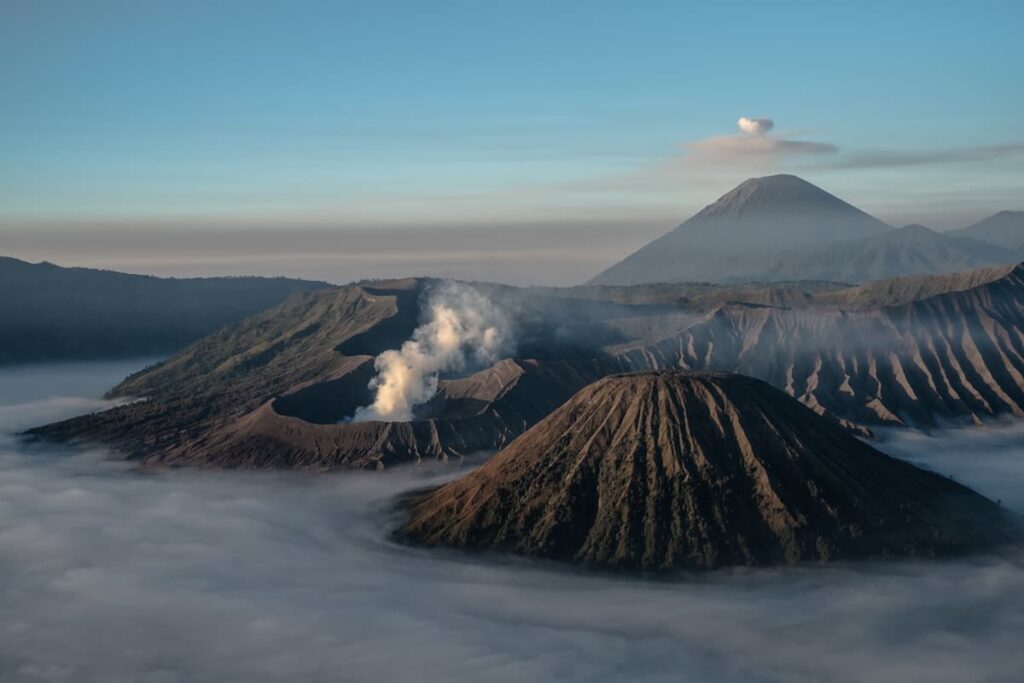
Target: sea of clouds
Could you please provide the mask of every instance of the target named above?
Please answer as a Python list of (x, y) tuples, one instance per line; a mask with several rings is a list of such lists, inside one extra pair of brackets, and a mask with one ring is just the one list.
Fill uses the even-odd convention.
[[(0, 681), (358, 681), (689, 680), (798, 681), (845, 680), (1012, 681), (1024, 670), (1024, 554), (1018, 552), (954, 561), (722, 572), (673, 580), (639, 580), (589, 574), (514, 558), (484, 557), (406, 547), (389, 541), (395, 494), (452, 476), (451, 472), (409, 468), (380, 473), (319, 475), (184, 471), (139, 472), (101, 449), (69, 450), (25, 445), (11, 434), (28, 426), (102, 407), (101, 392), (142, 363), (56, 365), (0, 372)], [(949, 474), (1024, 513), (1024, 425), (923, 436), (886, 433), (885, 448)]]

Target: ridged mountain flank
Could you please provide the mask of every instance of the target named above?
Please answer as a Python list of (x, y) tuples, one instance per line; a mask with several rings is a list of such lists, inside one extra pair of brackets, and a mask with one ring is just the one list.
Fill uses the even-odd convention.
[(1024, 338), (1021, 334), (1021, 321), (1024, 317), (1024, 265), (989, 268), (942, 276), (909, 277), (880, 281), (854, 288), (820, 293), (813, 308), (795, 308), (726, 304), (674, 336), (619, 352), (632, 368), (674, 368), (738, 372), (767, 381), (812, 408), (857, 423), (933, 427), (947, 419), (962, 423), (979, 423), (993, 415), (1024, 416)]
[(471, 474), (408, 501), (410, 517), (398, 534), (422, 544), (505, 551), (599, 567), (642, 570), (707, 569), (739, 565), (775, 565), (827, 560), (937, 556), (962, 553), (998, 544), (1013, 537), (1017, 528), (995, 503), (950, 480), (882, 454), (764, 382), (737, 374), (673, 372), (616, 375), (594, 382)]

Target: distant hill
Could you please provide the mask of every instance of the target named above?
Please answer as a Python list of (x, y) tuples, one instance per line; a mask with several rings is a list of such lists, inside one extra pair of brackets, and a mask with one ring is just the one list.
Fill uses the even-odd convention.
[(747, 279), (771, 266), (771, 255), (786, 251), (826, 245), (841, 240), (861, 238), (888, 232), (892, 227), (808, 182), (792, 175), (774, 175), (746, 181), (667, 234), (655, 240), (591, 280), (589, 284), (624, 285), (654, 282), (709, 281), (719, 282), (734, 279)]
[(238, 277), (173, 279), (82, 268), (65, 268), (46, 262), (34, 264), (8, 257), (0, 257), (0, 364), (60, 360), (109, 358), (170, 353), (197, 339), (266, 308), (280, 303), (293, 293), (330, 287), (327, 283), (281, 278)]
[(772, 267), (756, 275), (756, 279), (767, 281), (784, 281), (801, 279), (838, 281), (854, 283), (911, 275), (936, 274), (959, 271), (1012, 261), (1004, 248), (968, 237), (939, 233), (920, 225), (910, 225), (902, 228), (855, 240), (844, 240), (820, 248), (789, 251), (777, 257)]
[(967, 237), (987, 242), (1008, 249), (1014, 250), (1019, 253), (1024, 249), (1024, 211), (1002, 211), (979, 222), (962, 229), (951, 231), (945, 234), (955, 237)]

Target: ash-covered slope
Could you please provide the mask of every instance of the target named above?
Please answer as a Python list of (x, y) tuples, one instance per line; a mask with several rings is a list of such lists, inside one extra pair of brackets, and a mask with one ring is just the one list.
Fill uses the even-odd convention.
[(672, 372), (613, 376), (593, 383), (473, 473), (410, 501), (410, 517), (399, 534), (424, 544), (506, 551), (603, 567), (651, 570), (708, 569), (737, 565), (767, 565), (843, 559), (926, 557), (971, 551), (1007, 541), (1015, 533), (998, 506), (961, 485), (882, 454), (763, 382), (737, 375)]
[(1024, 416), (1024, 266), (985, 269), (947, 276), (896, 279), (845, 290), (821, 293), (819, 306), (795, 309), (733, 304), (721, 306), (693, 325), (658, 342), (619, 350), (632, 368), (648, 367), (726, 370), (761, 378), (815, 409), (855, 423), (930, 426), (944, 420), (977, 422), (994, 415)]
[(589, 284), (622, 285), (656, 282), (704, 281), (719, 282), (734, 279), (751, 279), (771, 265), (771, 256), (785, 250), (800, 249), (879, 234), (893, 229), (886, 224), (806, 181), (791, 175), (774, 175), (746, 181), (667, 234), (659, 238), (592, 279)]
[(823, 247), (790, 251), (778, 256), (771, 267), (756, 275), (756, 279), (766, 281), (787, 281), (800, 279), (841, 281), (851, 283), (859, 283), (903, 276), (949, 273), (1014, 261), (1015, 254), (1007, 254), (1005, 249), (967, 237), (958, 237), (939, 233), (919, 225), (910, 226), (855, 240), (845, 240)]

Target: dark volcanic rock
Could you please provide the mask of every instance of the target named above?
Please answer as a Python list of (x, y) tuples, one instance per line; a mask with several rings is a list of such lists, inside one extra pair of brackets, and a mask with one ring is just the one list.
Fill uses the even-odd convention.
[(604, 567), (651, 570), (708, 569), (735, 565), (767, 565), (843, 559), (917, 557), (963, 553), (1012, 539), (1017, 529), (996, 504), (952, 481), (880, 453), (764, 382), (734, 374), (667, 372), (612, 376), (591, 384), (472, 474), (410, 501), (410, 518), (399, 534), (422, 544), (501, 550)]

